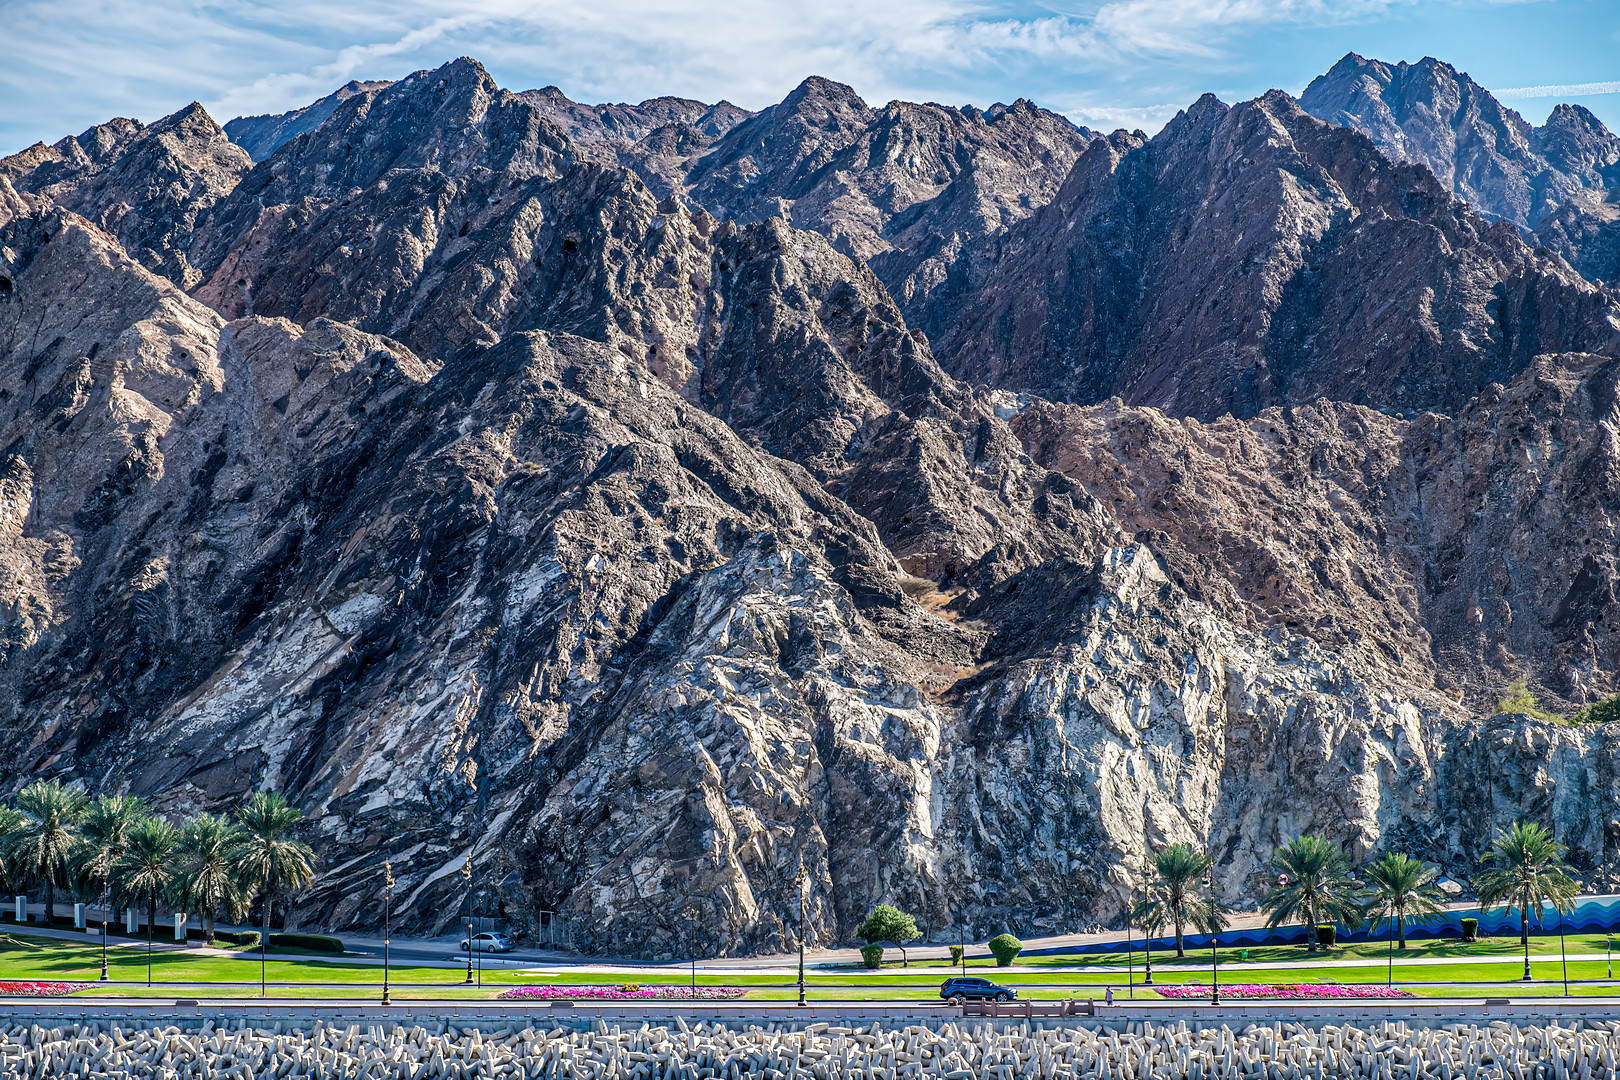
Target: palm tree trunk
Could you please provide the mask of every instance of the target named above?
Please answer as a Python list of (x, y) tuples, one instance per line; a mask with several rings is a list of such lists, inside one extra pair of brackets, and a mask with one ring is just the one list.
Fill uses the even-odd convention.
[(1178, 958), (1185, 957), (1183, 937), (1183, 925), (1181, 919), (1178, 914), (1175, 921), (1176, 954)]
[(211, 912), (204, 915), (205, 929), (205, 944), (209, 947), (213, 947), (215, 943), (214, 932), (215, 921), (214, 916)]
[(1406, 951), (1407, 945), (1404, 929), (1404, 913), (1402, 909), (1397, 907), (1395, 916), (1397, 926), (1398, 948)]
[(45, 881), (45, 902), (44, 925), (48, 927), (53, 926), (54, 914), (54, 883), (52, 874), (47, 866)]

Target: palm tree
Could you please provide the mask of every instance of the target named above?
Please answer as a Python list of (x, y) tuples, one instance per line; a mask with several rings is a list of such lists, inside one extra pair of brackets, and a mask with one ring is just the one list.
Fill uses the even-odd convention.
[(78, 845), (78, 824), (86, 805), (86, 795), (82, 788), (63, 784), (55, 779), (34, 782), (21, 790), (17, 802), (24, 819), (11, 836), (9, 846), (13, 860), (25, 879), (42, 884), (45, 891), (45, 925), (50, 925), (54, 917), (54, 897), (58, 881), (65, 883), (69, 860)]
[(1144, 925), (1162, 926), (1168, 923), (1174, 927), (1177, 957), (1184, 957), (1184, 927), (1189, 924), (1203, 933), (1217, 933), (1226, 926), (1226, 920), (1213, 899), (1193, 895), (1212, 861), (1207, 853), (1188, 843), (1175, 843), (1160, 849), (1154, 854), (1153, 869), (1157, 880), (1148, 886), (1147, 895), (1137, 905), (1133, 914), (1136, 921)]
[(1285, 922), (1296, 921), (1307, 927), (1307, 951), (1317, 951), (1315, 927), (1318, 923), (1329, 920), (1359, 926), (1365, 916), (1359, 902), (1360, 887), (1352, 875), (1350, 864), (1338, 846), (1321, 836), (1307, 835), (1297, 837), (1274, 853), (1271, 864), (1280, 874), (1279, 884), (1267, 892), (1261, 903), (1261, 910), (1268, 913), (1267, 926), (1273, 928)]
[(151, 948), (158, 899), (172, 895), (176, 881), (175, 860), (180, 837), (178, 830), (171, 824), (159, 817), (147, 817), (134, 824), (130, 831), (124, 852), (111, 867), (114, 886), (122, 901), (137, 902), (144, 898), (148, 905), (148, 983), (151, 984)]
[(105, 885), (110, 882), (112, 866), (124, 854), (131, 831), (138, 822), (149, 816), (149, 811), (139, 797), (123, 795), (104, 795), (88, 802), (79, 825), (80, 842), (72, 860), (72, 873), (81, 883)]
[(290, 806), (279, 792), (258, 792), (237, 814), (244, 838), (236, 849), (233, 862), (245, 899), (259, 893), (263, 899), (261, 946), (261, 995), (264, 991), (264, 957), (268, 942), (272, 900), (278, 889), (303, 887), (312, 879), (314, 854), (307, 844), (290, 835), (302, 817), (301, 812)]
[(24, 876), (12, 855), (13, 841), (23, 823), (24, 817), (21, 811), (9, 806), (0, 806), (0, 889), (8, 895), (20, 890)]
[(1373, 890), (1373, 909), (1393, 923), (1400, 950), (1406, 950), (1405, 926), (1408, 918), (1420, 923), (1441, 912), (1445, 899), (1444, 895), (1434, 883), (1438, 875), (1438, 870), (1403, 852), (1389, 852), (1376, 861), (1366, 866), (1366, 873)]
[(136, 824), (150, 815), (140, 798), (124, 795), (103, 795), (88, 803), (80, 823), (80, 841), (73, 860), (73, 873), (80, 882), (91, 887), (99, 886), (102, 898), (102, 981), (107, 980), (107, 924), (111, 916), (109, 898), (114, 863), (125, 853), (130, 835)]
[(246, 911), (246, 898), (236, 871), (235, 856), (244, 839), (241, 828), (225, 817), (200, 813), (183, 824), (180, 835), (181, 866), (178, 872), (177, 892), (186, 908), (197, 911), (203, 918), (206, 944), (213, 946), (216, 913), (223, 907), (232, 919), (240, 918)]
[(1539, 910), (1544, 901), (1551, 901), (1560, 912), (1570, 911), (1581, 886), (1564, 857), (1566, 847), (1555, 841), (1550, 831), (1539, 825), (1521, 820), (1495, 836), (1491, 849), (1480, 857), (1486, 868), (1476, 877), (1474, 884), (1481, 908), (1501, 903), (1504, 913), (1517, 907), (1521, 914), (1521, 941), (1524, 951), (1524, 981), (1531, 980), (1529, 940), (1529, 914), (1532, 903)]

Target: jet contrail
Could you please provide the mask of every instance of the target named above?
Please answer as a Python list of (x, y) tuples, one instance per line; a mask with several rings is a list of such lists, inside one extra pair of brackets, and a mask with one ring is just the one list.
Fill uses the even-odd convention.
[(1571, 97), (1620, 93), (1620, 81), (1608, 81), (1579, 84), (1557, 85), (1545, 85), (1503, 89), (1495, 91), (1497, 98), (1522, 98)]

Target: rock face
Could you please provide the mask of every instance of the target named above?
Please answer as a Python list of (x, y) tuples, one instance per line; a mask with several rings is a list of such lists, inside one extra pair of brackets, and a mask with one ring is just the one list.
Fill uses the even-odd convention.
[(187, 257), (197, 218), (234, 188), (251, 163), (246, 154), (227, 139), (223, 131), (199, 104), (194, 104), (145, 128), (135, 120), (118, 119), (47, 147), (41, 143), (0, 161), (0, 169), (17, 191), (40, 196), (90, 219), (114, 235), (141, 264), (188, 289), (201, 277)]
[(334, 92), (302, 108), (279, 114), (238, 117), (228, 122), (223, 129), (230, 140), (243, 148), (254, 162), (262, 161), (283, 144), (300, 135), (316, 129), (329, 118), (341, 103), (356, 95), (383, 89), (390, 84), (385, 81), (351, 81)]
[(72, 206), (148, 153), (133, 123), (66, 145), (0, 177), (0, 728), (8, 785), (49, 773), (152, 795), (170, 812), (224, 808), (252, 787), (279, 786), (305, 810), (324, 871), (289, 919), (338, 930), (376, 924), (383, 852), (396, 854), (396, 925), (435, 932), (455, 918), (467, 856), (518, 928), (559, 912), (576, 948), (666, 958), (791, 947), (803, 868), (813, 942), (845, 941), (874, 902), (899, 901), (937, 930), (1051, 932), (1120, 918), (1152, 844), (1179, 839), (1212, 847), (1227, 901), (1252, 902), (1276, 845), (1321, 829), (1361, 854), (1398, 845), (1466, 875), (1492, 828), (1524, 813), (1553, 823), (1593, 882), (1617, 867), (1613, 731), (1483, 715), (1510, 678), (1526, 677), (1550, 705), (1572, 707), (1620, 689), (1614, 530), (1620, 486), (1612, 300), (1353, 132), (1316, 122), (1281, 94), (1230, 108), (1205, 99), (1153, 140), (1122, 132), (1100, 141), (1025, 103), (984, 111), (893, 103), (880, 111), (817, 78), (760, 115), (673, 98), (587, 109), (550, 90), (510, 94), (466, 59), (236, 131), (271, 150), (226, 190), (203, 184), (136, 208), (171, 222), (164, 270)]
[(1620, 140), (1583, 107), (1559, 104), (1543, 127), (1534, 127), (1466, 75), (1430, 56), (1415, 64), (1389, 64), (1350, 53), (1309, 85), (1299, 101), (1304, 109), (1322, 120), (1362, 130), (1391, 158), (1426, 165), (1442, 183), (1482, 212), (1532, 228), (1581, 191), (1620, 185)]
[(1611, 203), (1620, 186), (1620, 139), (1580, 105), (1558, 104), (1542, 127), (1531, 126), (1466, 75), (1433, 58), (1392, 65), (1350, 54), (1308, 86), (1299, 103), (1318, 118), (1364, 131), (1390, 157), (1427, 166), (1442, 183), (1481, 212), (1535, 230), (1536, 240), (1564, 257), (1589, 280), (1613, 282), (1620, 274)]
[(1506, 380), (1544, 351), (1613, 349), (1619, 324), (1614, 301), (1554, 260), (1535, 255), (1508, 226), (1488, 223), (1457, 204), (1427, 171), (1390, 162), (1361, 134), (1314, 120), (1283, 93), (1231, 107), (1206, 96), (1146, 142), (1124, 134), (1092, 144), (1055, 199), (1031, 218), (973, 248), (929, 299), (928, 325), (948, 326), (936, 343), (946, 368), (960, 378), (1080, 403), (1116, 396), (1182, 416), (1252, 415), (1270, 405), (1308, 403), (1321, 396), (1393, 410), (1456, 409), (1493, 380)]

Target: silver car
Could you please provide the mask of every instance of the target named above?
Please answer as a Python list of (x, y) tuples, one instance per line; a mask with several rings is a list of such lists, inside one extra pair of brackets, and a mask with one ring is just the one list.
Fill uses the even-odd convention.
[(514, 946), (505, 935), (497, 933), (480, 933), (473, 936), (470, 947), (468, 939), (462, 939), (459, 948), (463, 951), (496, 952), (508, 952), (513, 950)]

